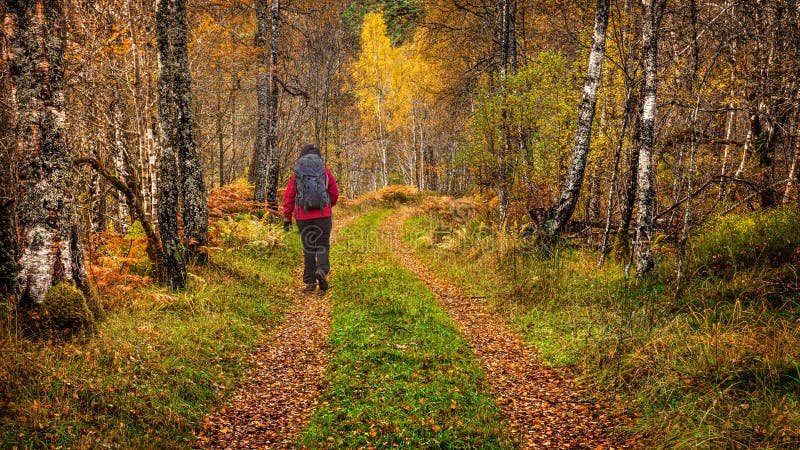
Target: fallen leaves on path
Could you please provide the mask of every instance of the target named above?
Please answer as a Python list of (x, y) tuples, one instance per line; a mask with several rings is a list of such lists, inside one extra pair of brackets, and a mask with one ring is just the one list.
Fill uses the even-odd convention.
[[(330, 331), (330, 305), (325, 295), (298, 293), (295, 302), (286, 314), (284, 322), (263, 345), (256, 348), (251, 356), (244, 383), (226, 407), (205, 418), (203, 429), (198, 435), (198, 447), (217, 449), (291, 448), (317, 406), (319, 395), (325, 387), (323, 375), (329, 359), (328, 342)], [(349, 217), (335, 222), (333, 234), (349, 221)]]
[(323, 296), (305, 295), (298, 299), (286, 316), (285, 321), (269, 341), (255, 350), (243, 385), (233, 398), (229, 405), (212, 416), (206, 417), (198, 442), (202, 447), (223, 449), (253, 448), (289, 448), (316, 407), (319, 394), (323, 388), (323, 373), (328, 360), (328, 337), (330, 325), (330, 306)]
[(498, 405), (510, 421), (521, 442), (528, 448), (572, 448), (595, 449), (636, 448), (634, 442), (624, 442), (610, 432), (620, 418), (606, 412), (603, 406), (592, 402), (581, 396), (570, 376), (561, 370), (543, 365), (538, 359), (535, 350), (526, 345), (482, 300), (468, 297), (424, 265), (402, 241), (399, 235), (400, 226), (414, 211), (406, 208), (389, 217), (381, 226), (381, 230), (394, 253), (402, 264), (422, 279), (435, 294), (473, 351), (483, 364)]

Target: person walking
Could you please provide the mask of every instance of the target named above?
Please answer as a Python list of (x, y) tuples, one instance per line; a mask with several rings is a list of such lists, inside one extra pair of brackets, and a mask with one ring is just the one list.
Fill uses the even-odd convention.
[(330, 237), (332, 226), (332, 208), (338, 200), (339, 192), (335, 179), (322, 160), (319, 148), (311, 144), (307, 144), (302, 149), (293, 174), (289, 181), (284, 196), (284, 231), (290, 231), (292, 226), (292, 216), (294, 215), (300, 233), (304, 256), (304, 264), (303, 281), (306, 285), (306, 291), (313, 292), (318, 285), (321, 291), (327, 291), (329, 284), (327, 278), (330, 268), (329, 254), (330, 250)]

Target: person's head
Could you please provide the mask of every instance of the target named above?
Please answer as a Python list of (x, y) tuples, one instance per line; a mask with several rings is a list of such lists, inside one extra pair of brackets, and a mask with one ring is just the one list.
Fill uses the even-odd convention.
[(302, 147), (302, 148), (299, 156), (302, 157), (311, 154), (313, 154), (321, 157), (321, 154), (319, 149), (316, 145), (312, 144), (307, 144)]

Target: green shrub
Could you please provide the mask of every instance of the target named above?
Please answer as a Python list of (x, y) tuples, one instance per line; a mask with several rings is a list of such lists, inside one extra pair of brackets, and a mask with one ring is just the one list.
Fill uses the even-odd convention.
[(63, 329), (68, 330), (84, 328), (91, 328), (94, 324), (95, 320), (95, 316), (90, 308), (85, 295), (71, 283), (61, 282), (55, 286), (51, 287), (46, 294), (41, 305), (43, 316), (48, 324), (57, 329)]
[(800, 246), (800, 210), (795, 206), (785, 206), (765, 211), (760, 211), (739, 215), (733, 215), (717, 218), (698, 230), (692, 244), (695, 266), (701, 270), (721, 276), (729, 276), (737, 271), (758, 265), (778, 266), (788, 262), (795, 256)]
[(141, 238), (145, 238), (146, 236), (143, 226), (140, 221), (136, 220), (130, 226), (127, 233), (124, 238), (128, 240), (133, 239)]

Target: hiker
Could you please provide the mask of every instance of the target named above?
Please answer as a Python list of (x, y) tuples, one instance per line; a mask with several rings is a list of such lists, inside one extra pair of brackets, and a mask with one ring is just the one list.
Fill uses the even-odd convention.
[(336, 204), (339, 194), (336, 182), (331, 172), (325, 167), (318, 147), (309, 143), (302, 148), (294, 173), (290, 179), (284, 195), (284, 231), (290, 231), (292, 224), (292, 214), (294, 214), (301, 237), (304, 255), (304, 267), (303, 280), (306, 285), (306, 291), (313, 292), (317, 286), (324, 292), (328, 287), (327, 275), (330, 269), (329, 259), (330, 239), (332, 224), (332, 207)]

